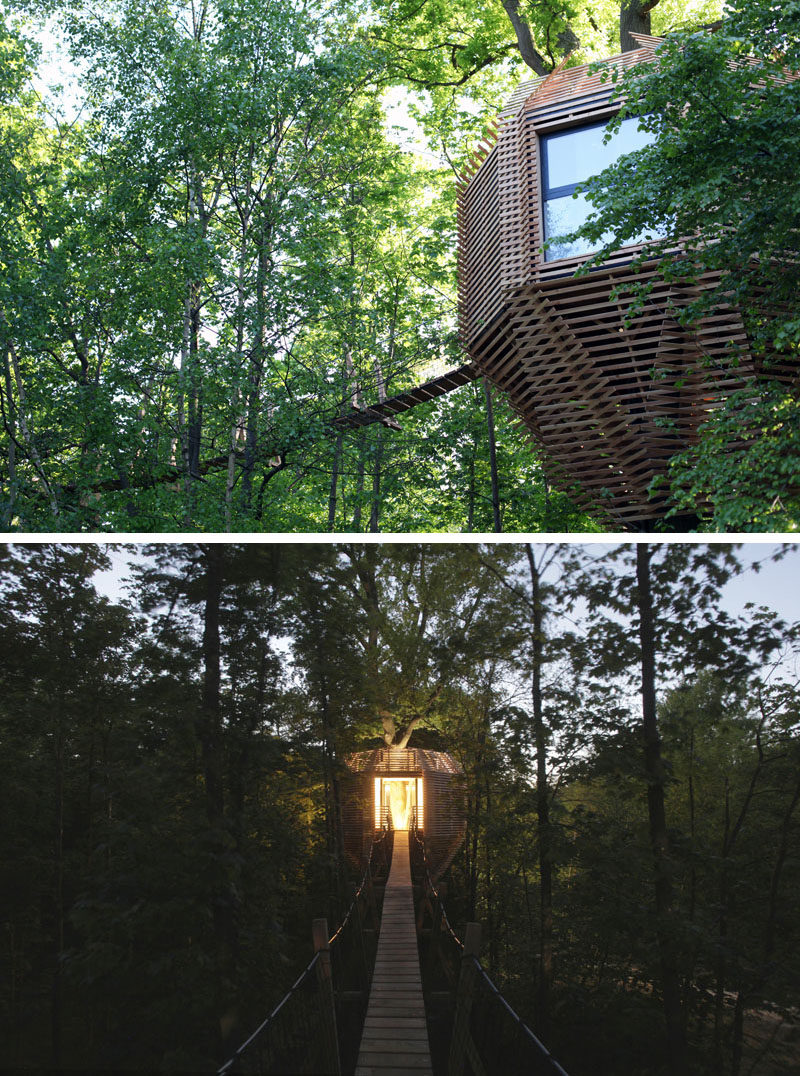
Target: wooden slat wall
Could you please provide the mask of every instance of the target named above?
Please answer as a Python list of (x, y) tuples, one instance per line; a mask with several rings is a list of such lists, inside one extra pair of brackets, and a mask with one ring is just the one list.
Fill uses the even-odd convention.
[[(483, 157), (459, 192), (459, 302), (461, 338), (473, 362), (509, 399), (525, 432), (547, 455), (556, 484), (566, 489), (580, 484), (579, 502), (595, 511), (608, 525), (634, 529), (655, 525), (667, 511), (665, 500), (648, 494), (653, 477), (665, 473), (667, 460), (695, 437), (698, 425), (720, 399), (759, 372), (751, 359), (745, 330), (737, 310), (719, 309), (689, 333), (674, 319), (674, 311), (714, 284), (711, 276), (693, 289), (657, 282), (645, 310), (628, 329), (624, 321), (630, 300), (611, 298), (614, 288), (631, 280), (652, 278), (655, 270), (646, 267), (634, 277), (629, 262), (639, 247), (625, 247), (600, 270), (580, 279), (573, 275), (583, 258), (543, 261), (539, 136), (553, 130), (609, 118), (619, 106), (610, 84), (584, 66), (558, 72), (532, 83), (530, 95), (502, 114), (496, 147)], [(607, 62), (623, 68), (652, 58), (658, 39), (638, 36), (641, 47)], [(738, 348), (740, 361), (734, 372), (725, 360), (731, 346)]]
[(501, 276), (499, 207), (500, 201), (497, 185), (498, 164), (496, 151), (492, 151), (488, 156), (478, 175), (469, 186), (469, 196), (459, 201), (458, 222), (459, 243), (458, 264), (459, 280), (463, 282), (459, 289), (459, 319), (463, 341), (475, 335), (501, 310), (500, 280)]
[(355, 868), (360, 869), (374, 826), (374, 778), (381, 776), (422, 776), (424, 783), (424, 830), (432, 872), (437, 878), (445, 870), (463, 841), (466, 830), (466, 820), (462, 790), (463, 772), (454, 758), (446, 752), (411, 748), (405, 750), (380, 748), (352, 755), (345, 761), (349, 772), (341, 781), (342, 797), (342, 827), (345, 852)]

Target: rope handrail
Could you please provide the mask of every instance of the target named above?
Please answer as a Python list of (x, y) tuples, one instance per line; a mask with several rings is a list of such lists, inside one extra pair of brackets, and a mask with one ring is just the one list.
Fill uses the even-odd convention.
[[(308, 1019), (320, 1002), (319, 994), (321, 990), (330, 992), (329, 1003), (339, 1009), (339, 996), (352, 969), (352, 952), (354, 945), (361, 950), (356, 960), (365, 959), (360, 904), (367, 900), (375, 901), (372, 886), (373, 868), (376, 862), (376, 853), (388, 836), (385, 830), (377, 840), (370, 841), (364, 872), (343, 920), (330, 937), (326, 927), (321, 938), (316, 936), (317, 924), (324, 925), (324, 920), (315, 920), (315, 944), (317, 951), (290, 988), (260, 1024), (217, 1071), (217, 1076), (230, 1076), (234, 1073), (254, 1070), (259, 1072), (286, 1071), (287, 1052), (297, 1049), (297, 1036), (280, 1025), (293, 1020), (290, 1009), (303, 1010), (303, 1035), (307, 1052), (326, 1037), (308, 1035)], [(354, 922), (356, 926), (349, 946), (343, 941), (346, 931)], [(291, 1053), (293, 1071), (306, 1071)], [(333, 1045), (327, 1042), (331, 1049), (335, 1048), (336, 1026), (334, 1017), (328, 1031), (332, 1026)], [(317, 1065), (310, 1061), (307, 1071), (316, 1071)], [(334, 987), (329, 978), (333, 959)], [(281, 1041), (275, 1046), (270, 1040), (275, 1038)], [(345, 954), (339, 953), (342, 945), (346, 947)], [(339, 1061), (337, 1056), (335, 1066), (339, 1072)], [(268, 1055), (266, 1063), (261, 1055)], [(253, 1056), (259, 1056), (254, 1065)]]
[(294, 983), (264, 1020), (248, 1038), (240, 1045), (232, 1056), (217, 1072), (217, 1076), (222, 1076), (229, 1072), (239, 1057), (251, 1046), (264, 1030), (278, 1015), (290, 999), (300, 988), (307, 977), (314, 969), (320, 955), (316, 952), (310, 962), (300, 974)]
[(568, 1076), (564, 1069), (526, 1023), (516, 1012), (506, 999), (486, 972), (477, 956), (472, 955), (468, 959), (473, 961), (478, 974), (486, 985), (506, 1011), (508, 1015), (517, 1025), (520, 1031), (549, 1064), (554, 1076)]
[[(432, 881), (424, 841), (415, 829), (413, 833), (424, 872), (424, 898), (434, 917), (433, 932), (436, 936), (436, 962), (440, 963), (456, 995), (450, 1046), (449, 1071), (461, 1071), (466, 1059), (477, 1076), (484, 1076), (491, 1072), (513, 1073), (524, 1072), (536, 1076), (568, 1076), (564, 1069), (510, 1004), (484, 969), (477, 954), (480, 932), (479, 924), (468, 924), (465, 942), (458, 937), (448, 919), (440, 890)], [(452, 947), (448, 954), (440, 943), (444, 937)], [(429, 950), (428, 967), (432, 967), (433, 952)]]
[(462, 952), (464, 948), (464, 944), (454, 930), (450, 922), (441, 896), (431, 877), (428, 858), (426, 852), (424, 840), (420, 838), (418, 831), (415, 827), (411, 832), (421, 852), (427, 893), (440, 902), (441, 916), (442, 922), (450, 938)]

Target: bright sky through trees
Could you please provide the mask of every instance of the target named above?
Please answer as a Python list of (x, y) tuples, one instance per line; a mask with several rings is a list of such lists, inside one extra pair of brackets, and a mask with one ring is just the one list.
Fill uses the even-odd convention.
[[(731, 613), (741, 612), (748, 602), (766, 605), (789, 622), (800, 621), (800, 546), (794, 543), (785, 543), (787, 551), (783, 559), (777, 562), (770, 559), (780, 546), (772, 542), (743, 544), (740, 551), (743, 564), (759, 563), (759, 572), (748, 570), (727, 583), (724, 589), (724, 607)], [(123, 585), (129, 574), (127, 564), (131, 554), (124, 548), (112, 554), (115, 568), (97, 577), (96, 584), (100, 592), (115, 600), (123, 596)], [(598, 545), (598, 554), (603, 546)]]

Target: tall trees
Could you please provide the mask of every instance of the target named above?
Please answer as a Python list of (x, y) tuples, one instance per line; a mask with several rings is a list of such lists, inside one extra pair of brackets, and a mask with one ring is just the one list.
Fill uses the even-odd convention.
[[(537, 70), (551, 70), (578, 38), (585, 55), (607, 52), (620, 5), (487, 4), (479, 9), (347, 5), (316, 12), (282, 0), (177, 0), (155, 7), (133, 0), (65, 5), (46, 0), (14, 0), (7, 11), (52, 17), (78, 65), (83, 108), (75, 119), (55, 119), (30, 87), (36, 52), (6, 17), (2, 164), (0, 322), (3, 517), (7, 528), (27, 530), (376, 530), (584, 529), (587, 518), (549, 490), (547, 478), (498, 402), (494, 453), (479, 386), (400, 420), (401, 430), (379, 425), (347, 434), (331, 425), (353, 402), (379, 400), (462, 361), (454, 331), (454, 208), (450, 174), (400, 149), (387, 133), (382, 94), (388, 82), (424, 93), (410, 109), (429, 130), (432, 150), (457, 163), (468, 151), (468, 138), (503, 101), (523, 53)], [(625, 4), (637, 17), (674, 22), (705, 17), (708, 4)]]
[[(400, 740), (449, 750), (463, 763), (469, 837), (450, 878), (448, 909), (455, 926), (476, 915), (486, 923), (486, 959), (501, 986), (572, 1073), (664, 1072), (667, 1061), (661, 1004), (670, 994), (670, 1035), (685, 1034), (691, 1071), (713, 1075), (748, 1071), (766, 1003), (789, 1015), (796, 993), (798, 926), (791, 897), (799, 883), (798, 687), (789, 661), (763, 659), (797, 636), (764, 610), (727, 617), (719, 608), (720, 586), (738, 564), (726, 547), (674, 546), (587, 550), (583, 565), (567, 546), (195, 545), (141, 547), (127, 605), (102, 599), (92, 583), (109, 558), (96, 546), (11, 547), (0, 562), (0, 763), (0, 907), (6, 940), (0, 952), (0, 1041), (6, 1066), (211, 1069), (231, 1039), (258, 1023), (308, 953), (308, 920), (323, 911), (338, 917), (344, 871), (338, 817), (343, 756), (351, 749)], [(783, 1069), (796, 1064), (786, 1039)]]
[[(54, 129), (19, 77), (9, 85), (7, 169), (18, 178), (4, 187), (6, 288), (3, 294), (4, 404), (9, 525), (34, 529), (41, 526), (230, 529), (316, 527), (324, 506), (288, 511), (282, 502), (300, 482), (310, 485), (335, 436), (329, 424), (353, 393), (353, 377), (386, 387), (409, 382), (418, 366), (449, 351), (439, 291), (450, 287), (441, 252), (453, 228), (437, 228), (437, 180), (422, 179), (383, 134), (376, 90), (367, 86), (369, 55), (355, 42), (347, 11), (312, 18), (288, 4), (171, 4), (158, 11), (133, 2), (61, 12), (73, 49), (85, 69), (89, 117)], [(381, 497), (381, 467), (376, 456), (370, 483)], [(269, 486), (279, 475), (283, 484), (273, 499)], [(377, 527), (378, 504), (365, 511)]]
[(11, 1049), (21, 1049), (27, 1020), (39, 1018), (39, 1006), (49, 1007), (49, 1051), (41, 1049), (40, 1063), (58, 1067), (69, 1057), (71, 1045), (64, 1041), (75, 1011), (67, 989), (73, 933), (70, 914), (81, 872), (94, 863), (111, 804), (109, 784), (115, 763), (112, 741), (123, 735), (129, 712), (124, 688), (131, 671), (130, 654), (133, 623), (128, 611), (103, 601), (92, 587), (92, 575), (109, 564), (99, 547), (49, 547), (4, 551), (0, 567), (0, 584), (3, 590), (2, 733), (4, 759), (3, 860), (6, 865), (4, 916), (11, 943), (9, 974), (14, 1033)]
[(669, 924), (673, 906), (673, 887), (670, 864), (670, 851), (665, 808), (665, 769), (661, 754), (661, 743), (656, 714), (656, 638), (650, 570), (652, 550), (646, 543), (639, 543), (636, 548), (636, 604), (638, 612), (641, 661), (642, 726), (649, 821), (650, 839), (654, 863), (654, 887), (661, 966), (661, 975), (670, 1069), (677, 1076), (687, 1071), (686, 1049), (681, 1014), (678, 969)]
[[(681, 1011), (680, 933), (676, 917), (676, 848), (665, 809), (668, 780), (656, 710), (656, 693), (661, 679), (680, 669), (685, 677), (704, 667), (715, 667), (738, 680), (745, 677), (779, 645), (783, 624), (755, 617), (751, 623), (737, 622), (716, 609), (719, 588), (737, 568), (737, 560), (727, 547), (664, 546), (660, 551), (644, 543), (636, 546), (636, 566), (617, 578), (606, 576), (605, 590), (590, 589), (596, 612), (590, 614), (601, 639), (600, 646), (615, 665), (625, 653), (638, 659), (642, 719), (641, 734), (647, 793), (649, 838), (653, 861), (654, 925), (658, 943), (663, 1003), (671, 1071), (686, 1072), (685, 1019)], [(636, 618), (639, 638), (638, 653), (630, 649), (616, 618), (624, 611)], [(613, 619), (596, 620), (602, 603), (614, 610)]]

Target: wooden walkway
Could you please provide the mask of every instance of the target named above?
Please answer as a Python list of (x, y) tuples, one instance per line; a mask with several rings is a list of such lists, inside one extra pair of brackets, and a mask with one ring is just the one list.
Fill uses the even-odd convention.
[(386, 888), (375, 968), (355, 1076), (432, 1076), (418, 955), (409, 859), (409, 832), (397, 830), (394, 835), (394, 848), (390, 874)]
[(470, 363), (449, 371), (415, 388), (399, 394), (366, 408), (355, 407), (347, 414), (334, 419), (333, 423), (340, 427), (356, 428), (379, 422), (392, 425), (399, 430), (400, 426), (392, 422), (393, 417), (420, 404), (439, 397), (482, 376), (477, 367)]

